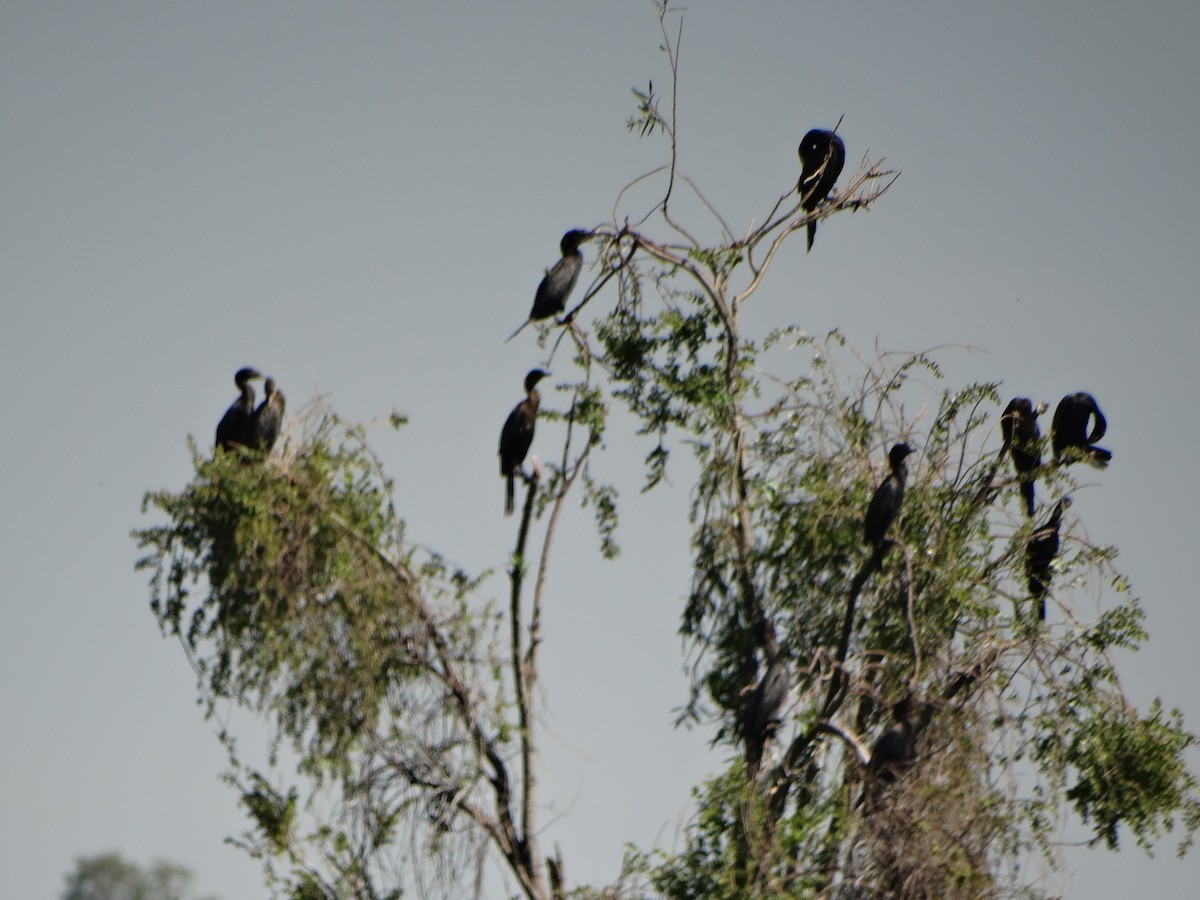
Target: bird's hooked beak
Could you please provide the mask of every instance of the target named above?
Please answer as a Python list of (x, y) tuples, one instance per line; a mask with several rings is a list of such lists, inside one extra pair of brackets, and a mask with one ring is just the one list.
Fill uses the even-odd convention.
[(524, 384), (527, 392), (533, 389), (543, 378), (548, 377), (551, 373), (547, 370), (539, 367), (532, 369), (527, 373)]
[(235, 382), (243, 382), (262, 378), (263, 376), (259, 371), (251, 367), (244, 367), (235, 374)]

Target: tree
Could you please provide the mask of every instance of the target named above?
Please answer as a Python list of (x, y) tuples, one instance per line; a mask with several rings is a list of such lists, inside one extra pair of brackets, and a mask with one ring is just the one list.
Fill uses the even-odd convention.
[[(538, 326), (542, 345), (571, 351), (576, 378), (558, 461), (532, 476), (515, 540), (506, 610), (494, 609), (480, 598), (481, 575), (458, 571), (410, 541), (390, 499), (390, 483), (361, 430), (317, 406), (292, 429), (283, 454), (254, 465), (193, 450), (196, 477), (182, 492), (152, 492), (145, 501), (167, 520), (137, 532), (152, 579), (152, 608), (165, 632), (181, 638), (212, 714), (228, 699), (260, 712), (274, 725), (275, 745), (265, 768), (244, 762), (229, 732), (230, 775), (252, 822), (241, 845), (264, 862), (270, 882), (297, 897), (397, 897), (408, 881), (449, 893), (487, 852), (498, 854), (527, 898), (562, 897), (567, 883), (563, 859), (546, 855), (537, 818), (540, 612), (559, 514), (573, 491), (594, 509), (604, 555), (615, 556), (618, 491), (591, 476), (612, 408), (624, 408), (648, 440), (643, 490), (662, 483), (675, 445), (691, 448), (693, 583), (681, 618), (693, 679), (685, 719), (714, 724), (718, 743), (738, 750), (734, 765), (697, 791), (698, 811), (682, 854), (636, 853), (610, 894), (678, 897), (827, 896), (992, 896), (1023, 890), (1021, 862), (1033, 854), (1054, 865), (1054, 828), (1071, 809), (1112, 848), (1123, 825), (1143, 846), (1180, 821), (1187, 845), (1200, 820), (1196, 781), (1181, 756), (1194, 741), (1174, 711), (1136, 711), (1124, 697), (1111, 654), (1143, 640), (1140, 610), (1109, 549), (1075, 539), (1067, 516), (1051, 596), (1063, 621), (1041, 626), (1026, 588), (1025, 559), (1031, 532), (999, 433), (1000, 384), (945, 386), (937, 360), (925, 353), (860, 360), (837, 332), (814, 338), (788, 322), (763, 335), (749, 333), (743, 316), (778, 257), (810, 223), (847, 210), (868, 209), (884, 195), (896, 174), (865, 158), (828, 201), (808, 211), (791, 183), (746, 230), (730, 227), (679, 167), (674, 112), (680, 36), (664, 3), (659, 16), (671, 79), (669, 114), (652, 87), (637, 92), (631, 131), (665, 139), (666, 163), (641, 179), (660, 186), (650, 210), (634, 209), (622, 189), (611, 222), (593, 232), (601, 259), (593, 282), (558, 323)], [(903, 440), (916, 448), (902, 509), (887, 542), (867, 548), (861, 522), (891, 444)], [(1068, 470), (1052, 462), (1036, 470), (1042, 494), (1057, 500), (1075, 487)], [(765, 704), (770, 669), (791, 688), (782, 705)], [(1103, 597), (1108, 610), (1090, 619), (1071, 600), (1076, 594)], [(546, 522), (540, 554), (528, 548), (533, 522)], [(611, 307), (582, 324), (597, 298), (616, 295)]]
[(76, 860), (75, 869), (66, 876), (66, 886), (61, 896), (65, 900), (183, 900), (194, 895), (191, 887), (194, 876), (184, 867), (159, 860), (145, 870), (126, 860), (118, 853), (108, 853), (92, 857), (81, 857)]

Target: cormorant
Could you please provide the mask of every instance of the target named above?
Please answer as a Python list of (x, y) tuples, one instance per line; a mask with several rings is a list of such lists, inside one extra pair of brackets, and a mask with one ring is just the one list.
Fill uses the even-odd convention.
[(1020, 482), (1020, 492), (1025, 501), (1027, 515), (1032, 517), (1035, 509), (1034, 473), (1041, 464), (1040, 430), (1036, 418), (1049, 408), (1044, 402), (1034, 407), (1030, 399), (1019, 397), (1013, 399), (1007, 406), (1001, 419), (1001, 426), (1004, 445), (1009, 451)]
[(887, 532), (900, 510), (903, 499), (907, 474), (906, 457), (914, 451), (905, 443), (896, 443), (889, 452), (889, 461), (890, 473), (878, 487), (871, 500), (866, 513), (864, 530), (866, 542), (872, 545), (880, 554), (887, 546)]
[[(802, 173), (798, 186), (802, 208), (809, 212), (814, 211), (830, 194), (843, 168), (845, 160), (845, 149), (842, 140), (833, 132), (820, 129), (812, 129), (804, 137), (798, 149), (799, 156), (802, 163)], [(807, 226), (807, 247), (810, 252), (815, 236), (817, 224), (814, 220)]]
[(744, 734), (748, 766), (752, 774), (757, 771), (767, 741), (773, 737), (781, 722), (780, 714), (790, 690), (790, 676), (787, 664), (781, 654), (772, 628), (766, 627), (763, 653), (767, 666), (766, 672), (756, 685), (747, 702), (744, 716), (745, 730)]
[(560, 242), (561, 258), (546, 272), (537, 289), (529, 318), (533, 320), (539, 320), (560, 314), (565, 310), (565, 304), (576, 283), (582, 268), (583, 258), (578, 248), (581, 243), (591, 237), (591, 232), (574, 229), (565, 233)]
[(277, 440), (285, 410), (285, 398), (282, 392), (278, 390), (273, 378), (268, 377), (264, 383), (264, 399), (255, 412), (253, 421), (254, 431), (254, 448), (269, 453)]
[(866, 765), (866, 776), (856, 807), (868, 802), (868, 812), (873, 809), (884, 786), (892, 784), (917, 761), (917, 743), (920, 733), (932, 718), (932, 706), (924, 704), (921, 712), (916, 712), (911, 695), (906, 695), (891, 707), (894, 724), (873, 743)]
[[(1081, 457), (1097, 467), (1106, 468), (1112, 457), (1112, 452), (1093, 444), (1106, 433), (1106, 421), (1093, 396), (1085, 392), (1078, 392), (1063, 397), (1056, 409), (1052, 422), (1051, 437), (1055, 458), (1069, 463), (1080, 457), (1066, 452), (1071, 448), (1078, 450)], [(1095, 421), (1090, 435), (1087, 430), (1089, 421), (1094, 415)]]
[(1056, 505), (1047, 521), (1031, 535), (1026, 547), (1026, 571), (1031, 597), (1039, 602), (1039, 619), (1045, 620), (1045, 596), (1049, 589), (1051, 578), (1051, 566), (1058, 553), (1060, 544), (1059, 529), (1063, 513), (1071, 504), (1070, 497), (1063, 497)]
[(513, 409), (503, 426), (499, 443), (500, 473), (506, 480), (506, 515), (511, 515), (514, 508), (514, 477), (518, 473), (532, 442), (540, 399), (536, 384), (551, 373), (543, 369), (533, 368), (527, 375), (524, 382), (526, 398)]
[(239, 369), (235, 376), (235, 382), (240, 392), (240, 396), (228, 409), (217, 426), (215, 444), (219, 448), (229, 450), (252, 446), (254, 442), (255, 391), (249, 381), (263, 377), (258, 371), (250, 367)]
[(895, 781), (904, 769), (912, 765), (917, 760), (916, 743), (923, 724), (921, 715), (917, 714), (910, 697), (906, 696), (893, 705), (892, 713), (895, 724), (879, 737), (872, 747), (868, 770), (879, 782), (890, 783)]

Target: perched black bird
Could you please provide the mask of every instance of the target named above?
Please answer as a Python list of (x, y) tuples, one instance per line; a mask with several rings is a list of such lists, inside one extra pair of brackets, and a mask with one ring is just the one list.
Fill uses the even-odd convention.
[(276, 383), (273, 378), (268, 377), (264, 383), (264, 399), (255, 412), (253, 420), (254, 434), (253, 447), (269, 453), (277, 439), (285, 411), (285, 398), (282, 392), (278, 390)]
[(906, 696), (893, 705), (892, 713), (895, 724), (877, 739), (872, 748), (868, 769), (881, 783), (893, 783), (903, 771), (917, 760), (916, 743), (924, 723), (923, 716), (915, 711), (910, 697)]
[(591, 232), (576, 229), (567, 232), (562, 238), (560, 244), (561, 258), (546, 272), (537, 289), (530, 315), (530, 320), (540, 320), (562, 313), (565, 309), (566, 300), (574, 288), (582, 268), (583, 258), (578, 248), (581, 243), (591, 237)]
[(766, 742), (772, 738), (781, 723), (780, 714), (790, 690), (790, 673), (786, 662), (780, 653), (773, 629), (766, 627), (763, 654), (767, 667), (763, 676), (756, 684), (747, 702), (744, 713), (744, 737), (748, 767), (752, 775), (758, 770)]
[[(1068, 463), (1080, 457), (1100, 468), (1106, 468), (1113, 455), (1109, 450), (1093, 445), (1106, 433), (1106, 421), (1093, 396), (1085, 392), (1078, 392), (1063, 397), (1056, 409), (1052, 422), (1051, 437), (1055, 458)], [(1087, 425), (1094, 415), (1094, 424), (1089, 434)], [(1072, 448), (1078, 451), (1078, 455), (1066, 452)]]
[[(843, 168), (845, 160), (845, 150), (843, 142), (834, 132), (813, 128), (804, 137), (798, 149), (799, 156), (802, 163), (802, 173), (798, 186), (802, 208), (809, 212), (814, 211), (830, 194)], [(808, 223), (807, 234), (807, 247), (810, 251), (815, 237), (817, 225), (816, 221)]]
[(890, 473), (878, 487), (871, 500), (866, 513), (864, 530), (866, 542), (871, 545), (880, 553), (887, 547), (887, 532), (900, 510), (903, 499), (907, 474), (906, 457), (914, 451), (905, 443), (896, 443), (889, 452), (889, 461)]
[(1036, 418), (1049, 408), (1043, 403), (1035, 407), (1028, 398), (1017, 397), (1009, 403), (1001, 419), (1001, 426), (1004, 446), (1009, 452), (1020, 481), (1020, 492), (1025, 501), (1027, 515), (1032, 517), (1035, 507), (1034, 473), (1041, 464), (1040, 430)]
[(1032, 534), (1027, 544), (1026, 553), (1026, 571), (1031, 597), (1039, 602), (1039, 619), (1045, 620), (1045, 596), (1049, 589), (1051, 578), (1051, 566), (1058, 554), (1060, 543), (1059, 529), (1063, 513), (1071, 504), (1070, 497), (1063, 497), (1056, 505), (1047, 521)]
[(539, 368), (533, 368), (527, 375), (524, 382), (526, 398), (513, 409), (503, 426), (499, 443), (500, 473), (506, 480), (506, 515), (511, 515), (514, 508), (514, 477), (518, 473), (532, 443), (540, 400), (536, 384), (551, 373)]
[(224, 414), (217, 427), (215, 442), (216, 447), (228, 450), (253, 446), (255, 438), (254, 430), (255, 392), (249, 381), (263, 377), (258, 371), (248, 366), (239, 370), (235, 376), (235, 382), (241, 394)]
[(546, 272), (538, 287), (529, 317), (506, 341), (510, 341), (531, 321), (542, 320), (562, 313), (565, 309), (566, 300), (574, 288), (582, 268), (583, 260), (579, 245), (592, 236), (592, 232), (574, 229), (564, 234), (560, 242), (561, 258)]
[(903, 773), (918, 761), (917, 743), (921, 733), (932, 718), (933, 708), (930, 704), (920, 704), (920, 711), (910, 696), (906, 695), (891, 707), (894, 724), (877, 739), (870, 750), (870, 756), (866, 763), (866, 777), (856, 807), (868, 802), (868, 811), (874, 808), (884, 787), (897, 781)]

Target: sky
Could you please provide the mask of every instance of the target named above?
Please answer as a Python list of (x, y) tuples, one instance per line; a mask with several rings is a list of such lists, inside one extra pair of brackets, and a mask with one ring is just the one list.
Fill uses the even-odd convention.
[[(224, 756), (195, 702), (194, 679), (178, 646), (158, 634), (130, 530), (149, 523), (139, 508), (145, 490), (182, 487), (190, 476), (188, 434), (206, 447), (243, 364), (276, 376), (294, 409), (319, 394), (352, 421), (405, 412), (409, 427), (373, 433), (413, 539), (472, 570), (504, 567), (514, 537), (496, 474), (495, 439), (528, 367), (543, 361), (529, 334), (501, 343), (522, 319), (564, 230), (604, 223), (621, 186), (664, 161), (664, 144), (626, 133), (634, 86), (669, 83), (652, 3), (63, 2), (6, 0), (0, 9), (0, 385), (7, 438), (0, 447), (0, 530), (4, 623), (0, 638), (0, 862), (7, 897), (55, 898), (75, 857), (117, 850), (141, 864), (161, 856), (192, 868), (200, 890), (233, 900), (266, 896), (257, 865), (222, 841), (245, 827), (232, 793), (219, 782)], [(731, 223), (759, 221), (799, 174), (796, 146), (807, 129), (841, 124), (850, 168), (867, 153), (903, 173), (876, 208), (823, 222), (811, 255), (794, 240), (747, 314), (751, 326), (795, 323), (816, 334), (837, 326), (864, 354), (937, 348), (951, 380), (1003, 380), (1002, 392), (1051, 402), (1078, 389), (1094, 393), (1108, 418), (1113, 464), (1075, 495), (1079, 534), (1120, 549), (1119, 563), (1148, 611), (1149, 644), (1121, 662), (1128, 693), (1142, 707), (1158, 696), (1200, 730), (1200, 692), (1190, 640), (1200, 629), (1193, 589), (1196, 419), (1200, 190), (1192, 152), (1200, 143), (1200, 4), (1180, 2), (733, 4), (693, 0), (684, 14), (678, 116), (680, 165)], [(546, 844), (560, 843), (572, 882), (604, 883), (617, 875), (624, 841), (677, 848), (691, 786), (723, 765), (704, 733), (671, 727), (687, 689), (676, 623), (688, 586), (686, 479), (641, 498), (638, 465), (647, 448), (615, 429), (597, 469), (625, 489), (618, 561), (602, 562), (586, 510), (564, 519), (544, 626)], [(1155, 852), (1072, 849), (1050, 887), (1077, 897), (1188, 896), (1200, 880), (1200, 855), (1177, 861), (1170, 837)]]

